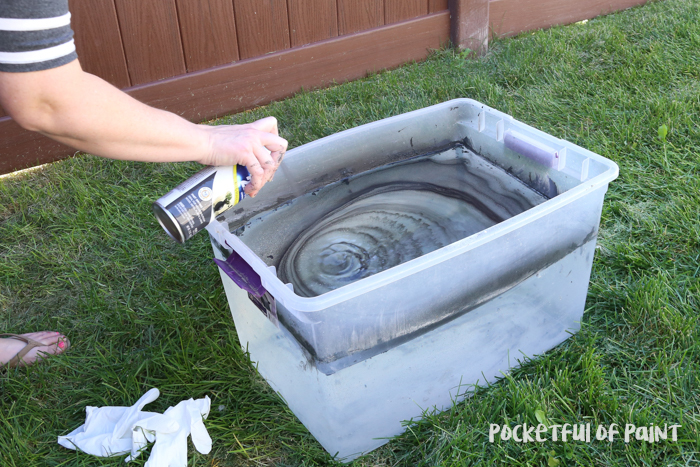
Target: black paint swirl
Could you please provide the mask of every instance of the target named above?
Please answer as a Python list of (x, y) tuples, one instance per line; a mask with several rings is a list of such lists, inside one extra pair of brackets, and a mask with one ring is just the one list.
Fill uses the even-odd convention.
[(544, 201), (543, 197), (486, 160), (462, 148), (454, 149), (375, 169), (326, 186), (312, 193), (304, 195), (291, 203), (262, 215), (237, 233), (260, 256), (269, 259), (283, 282), (292, 284), (297, 295), (309, 297), (318, 296), (432, 252), (495, 225)]
[(287, 251), (281, 262), (281, 272), (294, 286), (297, 294), (305, 296), (316, 296), (398, 265), (443, 247), (493, 225), (500, 221), (497, 215), (485, 208), (483, 212), (463, 194), (427, 184), (397, 183), (383, 186), (371, 191), (339, 208), (301, 235)]

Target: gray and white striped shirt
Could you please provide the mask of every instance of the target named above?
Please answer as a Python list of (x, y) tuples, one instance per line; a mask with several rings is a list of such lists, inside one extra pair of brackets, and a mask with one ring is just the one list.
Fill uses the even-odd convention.
[(69, 63), (77, 58), (70, 21), (70, 13), (68, 9), (68, 0), (0, 0), (0, 72), (23, 72), (43, 70), (57, 67)]

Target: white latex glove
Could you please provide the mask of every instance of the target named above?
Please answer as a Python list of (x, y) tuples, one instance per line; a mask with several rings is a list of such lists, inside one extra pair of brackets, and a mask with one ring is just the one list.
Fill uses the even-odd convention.
[(187, 437), (191, 434), (193, 443), (198, 452), (206, 455), (211, 451), (212, 441), (202, 421), (208, 416), (210, 409), (210, 399), (206, 397), (196, 401), (192, 399), (181, 402), (177, 405), (166, 410), (163, 416), (177, 420), (179, 424), (179, 429), (167, 432), (157, 432), (155, 443), (145, 467), (187, 467)]
[(143, 418), (147, 418), (157, 414), (140, 411), (145, 405), (157, 399), (160, 394), (158, 389), (154, 388), (145, 393), (132, 407), (86, 407), (86, 423), (67, 435), (58, 437), (58, 444), (70, 449), (79, 449), (86, 453), (102, 457), (106, 457), (125, 454), (131, 451), (132, 445), (131, 429), (136, 422)]
[(150, 390), (131, 407), (86, 407), (86, 423), (69, 434), (58, 438), (58, 443), (66, 448), (75, 449), (100, 457), (107, 457), (131, 453), (126, 462), (137, 457), (149, 442), (156, 441), (146, 467), (184, 467), (187, 463), (187, 437), (192, 433), (192, 441), (199, 452), (205, 454), (210, 453), (212, 442), (202, 421), (209, 415), (211, 401), (208, 397), (197, 400), (190, 399), (170, 408), (163, 414), (140, 411), (145, 405), (157, 399), (159, 392), (156, 388)]

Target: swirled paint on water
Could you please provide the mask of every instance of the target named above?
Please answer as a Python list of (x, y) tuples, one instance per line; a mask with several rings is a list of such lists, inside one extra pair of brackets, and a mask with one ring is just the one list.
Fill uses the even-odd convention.
[(298, 294), (306, 296), (316, 296), (403, 263), (443, 247), (495, 224), (494, 219), (485, 214), (463, 197), (453, 196), (438, 187), (427, 184), (394, 183), (377, 188), (346, 204), (308, 230), (290, 247), (282, 260), (280, 272), (293, 284)]
[(420, 157), (372, 170), (326, 186), (268, 214), (262, 215), (240, 234), (246, 242), (255, 242), (256, 251), (262, 249), (277, 269), (280, 279), (293, 285), (296, 294), (309, 297), (323, 294), (437, 250), (497, 224), (546, 200), (503, 170), (460, 146), (437, 154)]

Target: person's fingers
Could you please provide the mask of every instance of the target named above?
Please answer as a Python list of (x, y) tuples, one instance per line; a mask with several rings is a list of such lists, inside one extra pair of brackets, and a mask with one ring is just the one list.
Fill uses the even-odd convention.
[[(271, 153), (271, 157), (276, 161), (275, 172), (275, 174), (277, 170), (281, 165), (282, 161), (286, 152), (284, 151), (276, 151)], [(274, 173), (271, 179), (270, 177), (270, 181), (272, 181), (274, 177)]]
[(247, 125), (251, 128), (273, 134), (277, 136), (279, 135), (277, 118), (270, 116), (265, 118), (258, 120)]
[(242, 156), (240, 163), (246, 167), (251, 175), (251, 181), (245, 188), (246, 195), (247, 194), (254, 197), (257, 193), (264, 183), (265, 172), (261, 164), (253, 152), (251, 151)]
[(245, 126), (220, 128), (216, 131), (212, 154), (210, 161), (215, 165), (241, 164), (247, 166), (251, 176), (251, 182), (245, 189), (247, 194), (254, 196), (267, 181), (271, 180), (280, 163), (288, 145), (287, 141), (276, 134), (262, 130), (259, 128), (276, 129), (276, 121), (273, 117), (266, 122), (260, 121)]
[(260, 141), (270, 153), (270, 156), (274, 162), (272, 173), (267, 181), (271, 181), (276, 171), (281, 163), (288, 146), (288, 142), (284, 139), (278, 136), (273, 135), (269, 133), (260, 133)]
[(286, 151), (289, 143), (285, 139), (273, 134), (265, 132), (257, 132), (256, 135), (262, 145), (266, 147), (269, 151), (273, 152)]
[(271, 155), (271, 153), (266, 147), (259, 145), (253, 145), (253, 152), (260, 163), (264, 171), (263, 183), (267, 182), (273, 177), (274, 173), (277, 168), (277, 164)]

